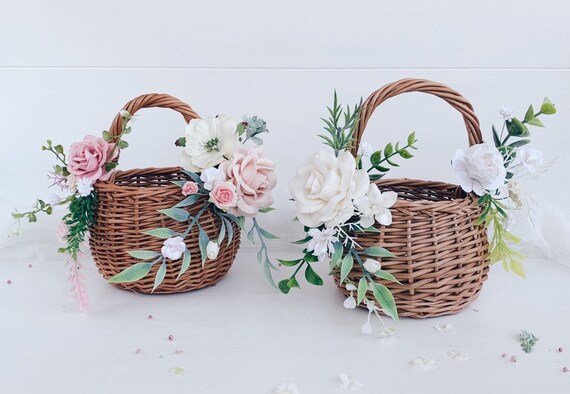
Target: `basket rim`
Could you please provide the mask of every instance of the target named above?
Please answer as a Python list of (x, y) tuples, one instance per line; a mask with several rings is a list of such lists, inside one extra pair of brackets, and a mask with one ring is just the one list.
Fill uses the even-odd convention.
[(166, 188), (177, 189), (180, 187), (173, 184), (166, 184), (162, 186), (138, 186), (120, 185), (116, 183), (117, 179), (121, 179), (123, 177), (128, 177), (138, 175), (154, 175), (178, 173), (183, 174), (185, 170), (182, 167), (179, 166), (175, 167), (154, 167), (138, 168), (126, 170), (118, 170), (114, 171), (109, 179), (104, 181), (100, 180), (97, 180), (94, 185), (97, 189), (104, 189), (106, 190), (115, 189), (123, 191), (152, 190), (154, 189), (159, 190), (165, 190)]

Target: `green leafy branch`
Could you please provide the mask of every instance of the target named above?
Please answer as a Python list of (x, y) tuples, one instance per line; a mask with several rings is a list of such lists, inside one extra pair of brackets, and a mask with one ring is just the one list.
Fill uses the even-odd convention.
[(534, 334), (530, 333), (525, 330), (521, 330), (519, 337), (521, 347), (525, 353), (531, 353), (534, 347), (539, 339)]
[[(117, 149), (124, 149), (129, 146), (128, 142), (123, 139), (124, 136), (132, 132), (131, 124), (131, 120), (133, 120), (133, 115), (126, 111), (127, 110), (122, 110), (120, 114), (122, 118), (121, 129), (121, 133), (117, 137), (113, 137), (113, 136), (109, 131), (105, 130), (102, 133), (102, 138), (107, 142), (114, 142), (115, 144), (108, 157), (112, 157)], [(111, 161), (106, 163), (105, 164), (105, 169), (108, 173), (118, 166), (118, 161)]]
[(266, 279), (274, 288), (278, 288), (277, 287), (271, 273), (271, 270), (277, 270), (277, 268), (271, 261), (268, 255), (268, 249), (265, 240), (268, 239), (278, 239), (277, 236), (262, 228), (259, 225), (256, 218), (251, 219), (253, 223), (250, 230), (247, 234), (247, 238), (253, 243), (255, 243), (254, 236), (256, 233), (261, 245), (259, 250), (257, 253), (257, 259), (262, 268)]
[[(347, 104), (345, 111), (338, 101), (336, 90), (334, 92), (334, 99), (332, 108), (328, 107), (329, 119), (321, 118), (326, 124), (324, 128), (329, 135), (317, 135), (324, 140), (324, 143), (334, 149), (336, 156), (340, 151), (349, 149), (353, 146), (355, 129), (358, 125), (360, 112), (362, 105), (362, 100), (351, 109)], [(341, 125), (341, 118), (344, 120)]]
[(418, 148), (414, 145), (417, 141), (414, 131), (407, 137), (407, 143), (404, 147), (400, 147), (400, 142), (395, 143), (395, 147), (392, 143), (388, 143), (383, 150), (375, 151), (370, 157), (370, 162), (371, 166), (367, 171), (377, 170), (381, 174), (373, 174), (369, 175), (371, 181), (373, 181), (382, 178), (390, 169), (387, 165), (394, 167), (400, 167), (393, 159), (398, 156), (404, 159), (409, 159), (415, 156), (408, 150), (411, 149), (415, 150)]
[(70, 175), (67, 169), (66, 156), (64, 152), (64, 147), (60, 144), (54, 146), (51, 140), (47, 140), (45, 146), (44, 144), (41, 148), (42, 151), (48, 151), (54, 154), (56, 158), (61, 164), (54, 165), (54, 173), (57, 175), (66, 176)]
[(66, 236), (67, 246), (58, 250), (61, 253), (66, 253), (76, 260), (82, 244), (90, 227), (96, 222), (95, 214), (98, 202), (98, 196), (96, 192), (92, 192), (91, 194), (85, 197), (81, 197), (71, 196), (68, 214), (64, 216), (63, 220), (68, 227), (68, 232)]

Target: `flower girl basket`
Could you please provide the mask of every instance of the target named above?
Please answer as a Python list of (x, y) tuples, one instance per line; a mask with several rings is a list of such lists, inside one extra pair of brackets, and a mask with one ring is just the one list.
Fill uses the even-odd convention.
[[(387, 227), (376, 224), (381, 233), (355, 233), (355, 241), (364, 248), (377, 245), (390, 250), (396, 258), (381, 258), (382, 268), (395, 276), (402, 284), (380, 280), (394, 295), (399, 315), (415, 318), (424, 318), (458, 313), (477, 298), (488, 273), (488, 244), (485, 226), (475, 223), (482, 213), (476, 196), (464, 193), (459, 186), (447, 183), (408, 179), (382, 179), (375, 182), (382, 191), (394, 191), (398, 193), (398, 200), (391, 210), (394, 222)], [(371, 94), (363, 104), (358, 127), (355, 133), (356, 143), (351, 151), (355, 156), (367, 123), (376, 108), (385, 101), (400, 94), (411, 92), (422, 92), (436, 96), (446, 101), (463, 116), (470, 145), (482, 143), (482, 137), (478, 120), (470, 103), (457, 92), (442, 84), (426, 80), (404, 79), (385, 86)], [(348, 276), (357, 284), (363, 272), (356, 267)], [(345, 295), (349, 293), (343, 286), (339, 287)], [(338, 273), (334, 278), (338, 286), (339, 279)]]
[[(98, 194), (99, 200), (96, 216), (96, 223), (90, 230), (90, 247), (92, 255), (100, 272), (107, 280), (137, 262), (128, 254), (128, 250), (149, 250), (159, 252), (163, 243), (161, 239), (142, 233), (157, 228), (169, 228), (182, 234), (188, 225), (161, 214), (157, 210), (170, 208), (184, 199), (180, 187), (171, 182), (191, 179), (178, 166), (168, 168), (148, 168), (114, 172), (108, 181), (97, 181), (94, 186)], [(200, 252), (198, 240), (198, 226), (194, 226), (185, 239), (194, 263), (178, 278), (182, 260), (172, 261), (173, 269), (169, 269), (162, 283), (153, 293), (176, 293), (198, 289), (216, 284), (230, 269), (240, 245), (240, 231), (236, 224), (232, 223), (235, 235), (233, 243), (220, 245), (220, 249), (217, 259), (207, 261), (203, 268), (200, 262)], [(191, 107), (178, 99), (165, 94), (147, 94), (136, 98), (126, 104), (123, 109), (133, 115), (142, 108), (158, 107), (171, 109), (181, 114), (186, 122), (200, 118)], [(112, 283), (117, 287), (139, 293), (152, 293), (154, 280), (159, 264), (155, 264), (150, 274), (138, 281), (129, 283)], [(200, 216), (199, 222), (210, 238), (217, 237), (220, 230), (219, 219), (208, 210)], [(122, 119), (121, 115), (116, 115), (109, 131), (113, 137), (112, 142), (116, 142), (121, 133)], [(202, 201), (187, 208), (190, 215), (195, 216), (206, 201), (206, 197)]]

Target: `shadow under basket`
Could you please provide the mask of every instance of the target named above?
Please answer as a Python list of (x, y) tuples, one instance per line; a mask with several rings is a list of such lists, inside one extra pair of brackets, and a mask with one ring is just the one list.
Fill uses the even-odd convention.
[[(171, 168), (149, 168), (115, 172), (108, 181), (97, 181), (95, 186), (99, 199), (97, 210), (96, 224), (90, 229), (90, 238), (89, 242), (92, 255), (100, 273), (108, 279), (134, 264), (143, 261), (134, 259), (127, 252), (133, 250), (147, 250), (160, 252), (164, 240), (144, 234), (144, 231), (162, 227), (166, 227), (180, 233), (185, 231), (188, 223), (182, 223), (161, 214), (157, 210), (170, 208), (184, 199), (180, 187), (171, 182), (179, 180), (191, 180), (178, 166)], [(166, 276), (160, 286), (152, 293), (176, 293), (194, 290), (214, 285), (229, 271), (240, 245), (240, 229), (232, 221), (233, 239), (229, 246), (227, 237), (222, 243), (218, 256), (215, 260), (207, 260), (202, 268), (200, 251), (198, 241), (198, 227), (195, 226), (184, 240), (191, 254), (191, 263), (187, 271), (178, 278), (182, 262), (182, 258), (175, 261), (167, 260), (168, 268)], [(160, 264), (156, 264), (144, 279), (129, 283), (113, 283), (115, 287), (139, 293), (151, 293), (155, 277)], [(219, 218), (207, 209), (198, 220), (210, 239), (216, 239), (220, 229)], [(203, 201), (199, 201), (186, 209), (194, 217), (206, 202), (205, 196)]]
[[(464, 193), (458, 186), (446, 183), (407, 179), (386, 179), (375, 182), (381, 191), (393, 191), (398, 193), (398, 200), (391, 209), (393, 221), (390, 226), (376, 226), (381, 233), (354, 233), (355, 240), (361, 247), (382, 246), (394, 253), (394, 258), (375, 258), (382, 264), (382, 269), (391, 273), (401, 284), (380, 280), (376, 281), (387, 286), (394, 296), (400, 317), (424, 318), (458, 313), (477, 298), (488, 273), (489, 267), (487, 259), (488, 251), (487, 234), (484, 225), (475, 224), (482, 212), (475, 196)], [(356, 266), (349, 274), (349, 278), (356, 284), (362, 276), (361, 268)], [(344, 287), (339, 285), (339, 274), (335, 274), (335, 282), (346, 297), (349, 293)], [(369, 298), (374, 299), (370, 291)]]

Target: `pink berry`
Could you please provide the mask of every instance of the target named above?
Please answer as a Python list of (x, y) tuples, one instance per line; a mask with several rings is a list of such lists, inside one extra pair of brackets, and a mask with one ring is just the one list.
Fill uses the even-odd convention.
[(169, 341), (173, 341), (174, 339), (173, 335), (169, 335), (168, 338)]
[(9, 285), (13, 283), (12, 282), (11, 280), (7, 280), (7, 282), (5, 282)]
[(29, 263), (28, 268), (32, 268), (32, 264), (30, 264)]
[(559, 347), (558, 350), (558, 352), (563, 352), (564, 351), (563, 347)]
[(570, 370), (566, 367), (563, 367), (562, 370), (562, 372), (566, 373)]
[(135, 352), (137, 354), (138, 354), (142, 353), (142, 349), (141, 348), (137, 348)]
[(510, 359), (511, 362), (516, 363), (517, 361), (517, 357), (514, 355), (512, 355)]
[(153, 320), (153, 317), (150, 313), (147, 317), (147, 319), (151, 320), (152, 318)]
[(506, 358), (507, 356), (506, 352), (505, 354), (504, 352), (501, 356), (502, 358)]

